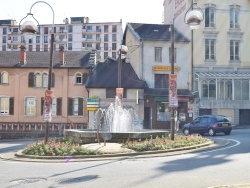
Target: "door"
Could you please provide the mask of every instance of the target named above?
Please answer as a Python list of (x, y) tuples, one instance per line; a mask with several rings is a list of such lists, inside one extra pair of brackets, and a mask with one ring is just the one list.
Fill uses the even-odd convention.
[(149, 107), (145, 107), (144, 110), (144, 121), (143, 128), (146, 129), (150, 129), (151, 128), (150, 123), (150, 119), (151, 115), (150, 111), (151, 113), (151, 108)]
[(240, 126), (245, 125), (249, 125), (250, 119), (250, 115), (249, 117), (250, 111), (250, 109), (240, 109), (239, 112), (239, 125), (242, 125)]

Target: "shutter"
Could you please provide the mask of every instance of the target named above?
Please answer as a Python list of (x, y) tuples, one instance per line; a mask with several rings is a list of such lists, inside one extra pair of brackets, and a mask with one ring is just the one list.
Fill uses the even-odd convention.
[(68, 115), (73, 115), (73, 98), (68, 98)]
[(52, 73), (52, 82), (51, 80), (52, 84), (51, 82), (51, 87), (55, 87), (55, 75), (56, 74)]
[(44, 102), (44, 97), (41, 97), (41, 115), (43, 115)]
[(9, 115), (14, 115), (14, 97), (11, 97), (9, 100), (10, 104), (9, 102)]
[(62, 115), (62, 98), (57, 98), (57, 104), (56, 111), (57, 109), (56, 114), (57, 115)]
[(83, 98), (78, 98), (78, 115), (83, 115)]
[(86, 84), (88, 77), (88, 73), (83, 73), (82, 78), (82, 83), (85, 84)]
[(30, 74), (29, 72), (28, 81), (28, 87), (34, 87), (34, 74), (32, 71)]
[(2, 79), (2, 73), (0, 71), (0, 84), (3, 82), (1, 81)]

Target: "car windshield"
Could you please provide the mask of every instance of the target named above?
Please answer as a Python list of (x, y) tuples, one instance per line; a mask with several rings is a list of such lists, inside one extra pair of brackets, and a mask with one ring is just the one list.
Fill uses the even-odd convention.
[(216, 121), (219, 122), (229, 122), (229, 121), (226, 117), (222, 116), (216, 116)]

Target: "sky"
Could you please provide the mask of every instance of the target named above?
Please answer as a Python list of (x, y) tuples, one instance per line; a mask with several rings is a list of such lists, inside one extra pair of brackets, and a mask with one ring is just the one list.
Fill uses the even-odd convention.
[[(90, 23), (103, 22), (119, 22), (122, 18), (123, 28), (124, 29), (127, 22), (161, 24), (163, 19), (163, 4), (164, 0), (128, 0), (124, 1), (118, 0), (44, 0), (44, 2), (48, 3), (52, 8), (54, 12), (54, 24), (61, 24), (66, 17), (89, 17)], [(34, 0), (0, 0), (0, 19), (14, 19), (19, 23), (23, 17), (25, 17), (30, 11), (31, 6), (38, 1)], [(47, 4), (38, 2), (32, 8), (31, 12), (36, 19), (38, 20), (39, 24), (53, 24), (53, 14), (51, 8)]]

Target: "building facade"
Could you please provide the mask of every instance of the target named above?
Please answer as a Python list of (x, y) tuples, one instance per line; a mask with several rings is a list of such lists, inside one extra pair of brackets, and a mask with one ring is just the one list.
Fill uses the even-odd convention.
[[(235, 125), (244, 125), (249, 124), (250, 119), (249, 115), (250, 111), (250, 76), (249, 78), (250, 66), (249, 44), (248, 42), (250, 37), (248, 23), (250, 16), (250, 2), (245, 0), (229, 0), (225, 1), (205, 0), (196, 0), (197, 5), (202, 8), (204, 15), (204, 20), (198, 30), (190, 31), (183, 21), (185, 12), (175, 20), (175, 26), (187, 36), (191, 40), (189, 54), (189, 64), (192, 70), (192, 77), (189, 78), (192, 83), (192, 91), (196, 93), (195, 106), (195, 116), (206, 114), (222, 114), (228, 117)], [(165, 11), (166, 15), (169, 8), (168, 1), (164, 1)], [(191, 5), (191, 1), (187, 1), (187, 8)], [(165, 21), (168, 21), (166, 17)]]
[(70, 21), (66, 18), (63, 24), (55, 24), (52, 30), (52, 24), (48, 25), (40, 25), (38, 34), (32, 39), (26, 42), (19, 28), (19, 24), (14, 20), (0, 20), (0, 51), (18, 51), (20, 45), (24, 45), (28, 51), (49, 51), (50, 47), (50, 43), (51, 33), (54, 33), (55, 38), (54, 47), (54, 51), (59, 51), (60, 46), (64, 47), (68, 51), (87, 51), (96, 50), (97, 54), (97, 61), (104, 61), (108, 56), (110, 57), (117, 58), (117, 50), (121, 44), (123, 34), (122, 27), (122, 21), (118, 22), (91, 23), (88, 17), (71, 17)]
[[(43, 130), (45, 123), (43, 119), (43, 108), (45, 92), (48, 86), (48, 77), (49, 57), (48, 52), (26, 52), (25, 46), (21, 46), (21, 51), (5, 52), (0, 52), (0, 128), (1, 132), (14, 130), (18, 131)], [(64, 51), (62, 47), (59, 52), (54, 52), (53, 60), (52, 81), (51, 85), (54, 92), (52, 107), (52, 120), (50, 123), (50, 130), (58, 130), (61, 125), (64, 128), (87, 128), (88, 122), (88, 111), (85, 110), (86, 106), (86, 100), (88, 97), (88, 93), (85, 87), (85, 84), (90, 70), (95, 63), (95, 52), (79, 52)]]
[[(171, 62), (170, 58), (171, 54), (170, 29), (170, 25), (158, 24), (127, 23), (124, 37), (125, 45), (128, 46), (129, 50), (126, 61), (130, 63), (140, 79), (145, 81), (149, 88), (144, 89), (144, 126), (148, 128), (157, 129), (170, 129), (171, 117), (171, 111), (169, 103), (169, 82), (171, 70)], [(175, 30), (175, 45), (174, 50), (175, 54), (174, 71), (177, 76), (177, 87), (178, 103), (175, 109), (177, 116), (185, 116), (185, 122), (192, 118), (193, 114), (192, 94), (189, 90), (189, 84), (188, 77), (190, 73), (189, 70), (187, 57), (189, 40), (180, 33), (179, 31)]]

